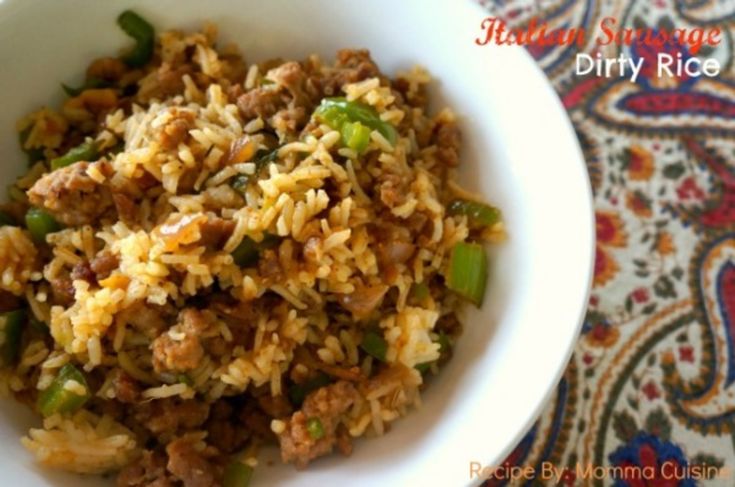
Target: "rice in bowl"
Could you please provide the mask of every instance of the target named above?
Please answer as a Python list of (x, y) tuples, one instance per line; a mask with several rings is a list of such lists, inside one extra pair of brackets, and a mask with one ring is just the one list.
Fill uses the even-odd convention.
[(333, 64), (312, 56), (302, 61), (272, 60), (248, 65), (232, 46), (215, 49), (216, 31), (211, 25), (194, 34), (172, 31), (155, 36), (152, 27), (132, 12), (124, 12), (118, 22), (138, 43), (124, 56), (97, 59), (88, 66), (84, 87), (67, 89), (69, 97), (59, 109), (42, 108), (18, 122), (22, 147), (30, 159), (29, 171), (10, 188), (11, 201), (2, 207), (0, 234), (0, 353), (3, 388), (46, 418), (21, 441), (44, 465), (84, 473), (118, 472), (118, 485), (245, 485), (263, 445), (279, 444), (283, 461), (300, 467), (336, 449), (349, 455), (354, 437), (383, 435), (393, 422), (420, 404), (420, 392), (448, 359), (462, 330), (458, 314), (464, 301), (482, 305), (487, 265), (481, 242), (499, 242), (504, 229), (498, 212), (455, 184), (461, 138), (451, 110), (428, 114), (426, 87), (431, 78), (420, 67), (389, 79), (364, 50), (340, 50)]

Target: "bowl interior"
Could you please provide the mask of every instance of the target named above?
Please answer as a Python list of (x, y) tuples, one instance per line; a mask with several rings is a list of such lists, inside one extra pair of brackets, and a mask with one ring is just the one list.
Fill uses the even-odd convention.
[[(524, 50), (507, 47), (477, 47), (474, 41), (485, 13), (472, 2), (408, 1), (375, 0), (365, 4), (325, 0), (294, 2), (286, 0), (211, 0), (205, 3), (164, 0), (158, 2), (5, 0), (0, 3), (0, 86), (4, 108), (0, 113), (0, 176), (7, 184), (24, 171), (26, 161), (17, 146), (14, 124), (19, 117), (43, 105), (59, 106), (63, 98), (59, 83), (78, 84), (90, 59), (115, 52), (130, 42), (114, 24), (121, 10), (132, 7), (161, 30), (167, 28), (196, 29), (206, 19), (219, 25), (221, 42), (236, 42), (249, 62), (271, 57), (302, 58), (314, 51), (329, 60), (340, 47), (368, 47), (384, 72), (391, 74), (421, 63), (437, 78), (432, 87), (433, 107), (449, 106), (459, 115), (464, 138), (462, 182), (503, 209), (510, 239), (492, 253), (492, 277), (483, 308), (467, 312), (464, 334), (450, 363), (425, 392), (423, 407), (398, 422), (385, 437), (357, 442), (351, 458), (333, 457), (316, 462), (305, 472), (296, 472), (291, 466), (267, 465), (268, 452), (256, 472), (254, 485), (334, 486), (348, 478), (351, 485), (374, 485), (384, 480), (388, 485), (458, 485), (471, 483), (469, 462), (492, 465), (501, 459), (530, 425), (559, 378), (569, 356), (587, 299), (593, 251), (593, 228), (589, 183), (573, 130), (549, 83)], [(0, 464), (9, 485), (107, 485), (111, 482), (40, 470), (16, 439), (41, 421), (7, 399), (0, 403)]]

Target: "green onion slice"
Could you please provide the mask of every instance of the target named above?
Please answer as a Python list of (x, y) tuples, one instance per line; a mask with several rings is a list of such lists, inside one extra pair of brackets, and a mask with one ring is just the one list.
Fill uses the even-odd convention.
[(484, 298), (488, 269), (487, 258), (484, 248), (479, 244), (460, 242), (455, 245), (451, 253), (447, 283), (448, 288), (470, 301), (479, 308), (482, 304)]
[(98, 155), (98, 153), (94, 142), (85, 142), (71, 149), (64, 155), (51, 160), (50, 164), (51, 170), (56, 170), (80, 161), (92, 161), (96, 159)]
[(388, 345), (383, 336), (376, 330), (371, 329), (366, 331), (361, 342), (360, 346), (365, 352), (382, 362), (385, 362)]
[(225, 469), (223, 479), (223, 487), (248, 487), (250, 483), (253, 473), (253, 468), (239, 461), (232, 461)]
[(27, 313), (25, 309), (20, 309), (0, 314), (0, 365), (5, 366), (14, 364), (17, 360), (20, 354), (20, 347), (23, 325), (26, 323)]
[(71, 413), (81, 408), (91, 396), (85, 377), (73, 364), (67, 363), (60, 370), (58, 374), (49, 387), (42, 391), (39, 396), (38, 403), (39, 412), (45, 417), (58, 413)]
[(306, 426), (308, 432), (310, 437), (314, 440), (318, 440), (324, 437), (325, 433), (322, 422), (319, 418), (313, 417), (307, 419)]
[(61, 230), (61, 226), (49, 213), (39, 208), (33, 207), (28, 210), (25, 217), (26, 226), (35, 242), (40, 243), (45, 243), (47, 234), (57, 232)]
[(478, 227), (490, 227), (497, 223), (501, 220), (501, 213), (499, 209), (485, 204), (474, 201), (457, 199), (451, 202), (447, 208), (447, 212), (451, 215), (464, 215), (468, 217), (468, 221), (471, 226)]
[(154, 49), (155, 31), (152, 25), (136, 13), (130, 10), (126, 10), (118, 17), (117, 22), (120, 27), (125, 33), (136, 41), (136, 46), (122, 59), (126, 64), (132, 67), (141, 67), (147, 64), (152, 58)]

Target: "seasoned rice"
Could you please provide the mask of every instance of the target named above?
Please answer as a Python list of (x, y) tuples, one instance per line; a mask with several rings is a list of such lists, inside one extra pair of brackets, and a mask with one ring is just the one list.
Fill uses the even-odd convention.
[[(458, 246), (501, 241), (505, 230), (500, 220), (478, 227), (475, 213), (456, 211), (455, 203), (482, 205), (456, 183), (460, 139), (455, 115), (446, 109), (433, 116), (427, 111), (428, 72), (417, 67), (392, 79), (380, 71), (366, 50), (340, 50), (333, 64), (312, 56), (303, 61), (269, 60), (248, 65), (231, 47), (216, 48), (216, 29), (209, 24), (199, 33), (171, 31), (157, 35), (153, 56), (139, 66), (131, 66), (127, 57), (97, 59), (88, 67), (86, 84), (57, 110), (45, 106), (19, 121), (23, 149), (34, 159), (29, 171), (13, 184), (0, 233), (0, 386), (47, 417), (21, 441), (45, 466), (89, 474), (117, 472), (119, 485), (189, 485), (194, 475), (203, 475), (207, 485), (220, 485), (228, 461), (254, 468), (260, 447), (279, 444), (283, 460), (301, 467), (336, 448), (349, 455), (353, 438), (386, 434), (391, 423), (421, 405), (421, 391), (449, 359), (460, 332), (461, 295), (480, 304), (453, 284), (452, 255)], [(360, 119), (331, 119), (320, 110), (332, 102), (369, 114)], [(30, 207), (44, 211), (45, 231), (21, 225)], [(83, 146), (94, 149), (79, 159), (63, 162)], [(312, 435), (317, 421), (322, 437)], [(497, 212), (485, 204), (480, 211)]]

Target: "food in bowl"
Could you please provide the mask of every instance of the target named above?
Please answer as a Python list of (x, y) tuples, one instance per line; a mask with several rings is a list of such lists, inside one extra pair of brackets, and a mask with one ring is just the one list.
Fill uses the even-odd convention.
[(446, 109), (430, 117), (427, 104), (428, 73), (418, 68), (388, 79), (365, 50), (341, 49), (332, 65), (312, 56), (301, 62), (278, 59), (248, 65), (231, 45), (217, 49), (212, 25), (197, 33), (165, 32), (156, 38), (152, 25), (128, 10), (117, 19), (121, 27), (137, 41), (134, 48), (121, 56), (97, 59), (90, 64), (82, 87), (63, 87), (69, 96), (58, 111), (44, 107), (18, 122), (21, 144), (31, 168), (9, 188), (11, 201), (2, 207), (0, 234), (0, 352), (2, 387), (43, 416), (43, 428), (33, 429), (21, 441), (44, 465), (82, 473), (118, 472), (117, 485), (246, 486), (262, 445), (279, 444), (282, 460), (300, 468), (335, 449), (349, 455), (353, 438), (385, 434), (391, 423), (419, 404), (425, 382), (448, 360), (461, 331), (459, 313), (463, 302), (482, 305), (488, 266), (482, 242), (504, 238), (500, 212), (462, 190), (455, 182), (461, 140), (454, 115)]

